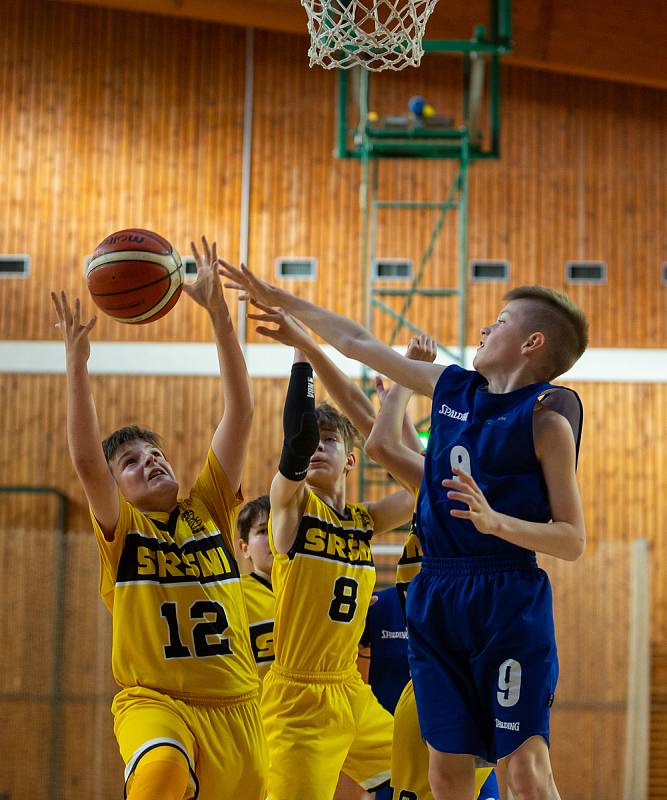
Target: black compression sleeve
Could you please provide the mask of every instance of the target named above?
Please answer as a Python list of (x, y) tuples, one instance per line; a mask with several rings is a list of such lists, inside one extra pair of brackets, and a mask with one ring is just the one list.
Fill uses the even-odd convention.
[(305, 362), (293, 364), (285, 402), (283, 417), (284, 440), (280, 461), (279, 470), (282, 475), (292, 481), (300, 481), (305, 478), (309, 462), (319, 443), (319, 432), (315, 411), (313, 373), (311, 365)]

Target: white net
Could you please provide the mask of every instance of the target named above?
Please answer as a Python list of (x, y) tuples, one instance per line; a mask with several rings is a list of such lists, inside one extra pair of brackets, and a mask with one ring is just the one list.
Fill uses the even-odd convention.
[(418, 66), (423, 54), (422, 41), (426, 23), (438, 0), (300, 0), (308, 15), (308, 28), (311, 38), (311, 45), (309, 50), (310, 66), (319, 65), (327, 69), (338, 68), (348, 68), (360, 65), (371, 71), (400, 70), (408, 66)]

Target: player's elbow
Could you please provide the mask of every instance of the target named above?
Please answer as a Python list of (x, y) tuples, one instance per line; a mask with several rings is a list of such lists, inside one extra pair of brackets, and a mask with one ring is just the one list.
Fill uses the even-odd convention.
[(586, 532), (584, 526), (573, 528), (572, 535), (568, 539), (567, 554), (563, 557), (567, 560), (573, 562), (577, 560), (584, 554), (586, 546)]
[(91, 483), (99, 479), (102, 472), (106, 473), (108, 470), (107, 463), (100, 458), (90, 457), (86, 455), (81, 455), (72, 453), (71, 458), (74, 468), (79, 478), (84, 484)]
[(386, 454), (386, 444), (378, 437), (371, 433), (365, 443), (364, 448), (365, 453), (370, 459), (381, 465)]
[(337, 344), (337, 349), (344, 355), (349, 358), (360, 360), (365, 352), (365, 345), (369, 342), (371, 338), (367, 330), (357, 323), (353, 331), (343, 333), (340, 340)]

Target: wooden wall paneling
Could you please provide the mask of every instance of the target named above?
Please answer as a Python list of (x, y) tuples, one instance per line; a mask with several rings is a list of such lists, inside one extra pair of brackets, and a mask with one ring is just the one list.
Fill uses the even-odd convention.
[[(243, 35), (240, 29), (47, 3), (38, 30), (25, 24), (30, 6), (10, 6), (3, 80), (9, 123), (0, 135), (5, 180), (11, 188), (5, 249), (32, 253), (35, 273), (29, 280), (3, 280), (4, 305), (0, 333), (5, 338), (51, 338), (53, 316), (45, 289), (62, 284), (85, 297), (82, 258), (109, 229), (133, 223), (161, 229), (187, 254), (189, 238), (202, 230), (220, 239), (220, 251), (234, 257), (237, 251), (243, 98)], [(667, 105), (664, 92), (507, 67), (503, 80), (503, 159), (497, 164), (476, 165), (471, 172), (471, 257), (510, 257), (513, 283), (540, 281), (564, 289), (564, 261), (572, 257), (600, 257), (609, 263), (607, 286), (567, 287), (590, 314), (594, 346), (655, 346), (667, 340), (667, 294), (659, 282), (658, 266), (667, 256), (662, 222), (666, 212), (664, 181)], [(336, 80), (326, 72), (304, 69), (301, 37), (256, 33), (256, 64), (251, 259), (262, 273), (273, 278), (276, 254), (316, 255), (319, 280), (289, 282), (291, 289), (360, 318), (359, 164), (332, 158)], [(420, 91), (444, 111), (459, 108), (458, 63), (437, 57), (426, 62), (419, 75), (382, 76), (374, 83), (372, 103), (383, 113), (403, 111), (411, 94)], [(208, 340), (210, 335), (205, 317), (185, 299), (164, 322), (137, 328), (100, 319), (96, 337), (126, 340)], [(381, 180), (391, 195), (417, 197), (442, 192), (452, 164), (434, 162), (382, 163)], [(423, 227), (387, 212), (384, 228), (391, 236), (388, 245), (418, 251)], [(469, 339), (475, 341), (479, 320), (496, 316), (496, 290), (474, 286), (470, 291)], [(156, 35), (165, 43), (156, 60), (140, 56)], [(420, 299), (413, 310), (421, 318), (438, 313), (436, 306)], [(613, 326), (608, 322), (621, 300), (629, 309)], [(49, 47), (54, 37), (65, 43), (60, 49)]]
[(664, 800), (667, 796), (667, 649), (662, 641), (660, 646), (653, 649), (652, 671), (651, 743), (650, 764), (650, 774), (651, 800)]
[(50, 713), (47, 703), (34, 700), (22, 701), (0, 700), (0, 718), (8, 721), (0, 734), (3, 750), (3, 757), (0, 763), (0, 789), (11, 798), (31, 798), (31, 800), (49, 800), (49, 779), (46, 767), (41, 769), (29, 768), (30, 764), (43, 764), (43, 746), (50, 736)]
[(553, 587), (555, 620), (561, 672), (553, 711), (552, 760), (559, 791), (572, 798), (600, 796), (613, 800), (621, 797), (621, 788), (628, 663), (629, 544), (612, 542), (599, 545), (583, 559), (570, 563), (542, 556), (539, 561), (549, 573)]
[[(10, 25), (2, 30), (6, 90), (9, 124), (0, 136), (0, 148), (8, 148), (1, 175), (13, 189), (10, 213), (2, 238), (4, 252), (29, 252), (33, 259), (33, 277), (3, 281), (3, 294), (9, 307), (24, 312), (3, 318), (2, 338), (50, 338), (53, 334), (48, 290), (55, 286), (83, 296), (87, 311), (91, 309), (83, 279), (83, 258), (104, 235), (123, 226), (148, 227), (163, 232), (183, 254), (189, 254), (189, 240), (203, 232), (219, 242), (219, 251), (236, 261), (238, 250), (241, 132), (243, 108), (243, 32), (237, 29), (128, 14), (45, 4), (39, 26), (29, 26), (31, 5), (15, 3), (8, 10)], [(211, 338), (205, 317), (186, 299), (160, 325), (123, 326), (101, 317), (96, 333), (99, 338), (177, 340)], [(53, 49), (53, 40), (65, 45)]]
[(83, 795), (87, 796), (112, 797), (117, 796), (123, 780), (123, 765), (113, 733), (113, 720), (110, 709), (112, 699), (118, 688), (111, 674), (111, 616), (99, 597), (99, 557), (94, 537), (89, 530), (84, 533), (70, 533), (67, 538), (67, 568), (68, 580), (65, 617), (66, 621), (63, 675), (64, 679), (64, 702), (61, 725), (63, 764), (62, 787), (65, 796)]

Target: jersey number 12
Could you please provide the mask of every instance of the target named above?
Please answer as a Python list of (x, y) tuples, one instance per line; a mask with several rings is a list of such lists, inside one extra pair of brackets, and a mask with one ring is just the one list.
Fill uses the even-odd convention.
[[(190, 620), (204, 620), (194, 625), (192, 629), (192, 639), (195, 657), (221, 656), (233, 654), (228, 638), (222, 636), (229, 626), (227, 617), (223, 606), (217, 602), (205, 600), (200, 600), (193, 603), (190, 608)], [(193, 657), (190, 648), (182, 642), (180, 634), (176, 602), (163, 602), (160, 608), (161, 616), (165, 618), (168, 627), (169, 643), (164, 646), (164, 654), (167, 659)], [(209, 637), (217, 636), (215, 641), (209, 641)], [(207, 615), (212, 615), (213, 619), (207, 619)]]

